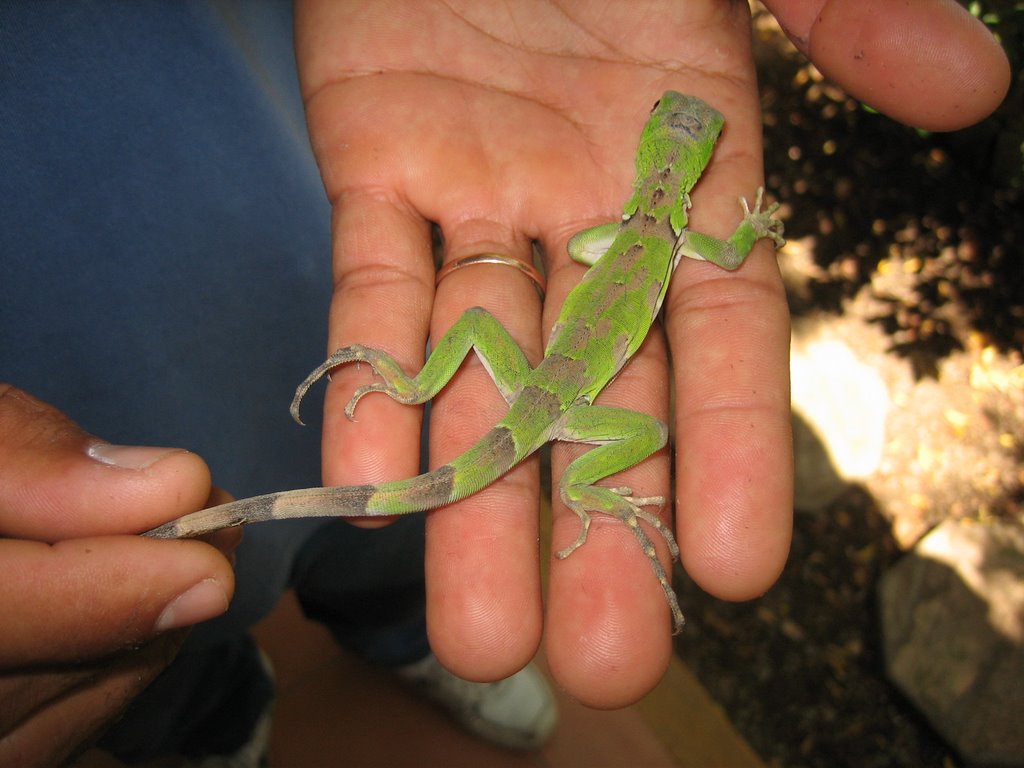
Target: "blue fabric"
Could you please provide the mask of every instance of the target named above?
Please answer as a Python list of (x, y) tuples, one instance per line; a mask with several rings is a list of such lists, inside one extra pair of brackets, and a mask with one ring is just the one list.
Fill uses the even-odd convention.
[[(329, 210), (309, 148), (295, 86), (280, 88), (282, 78), (260, 77), (223, 20), (206, 2), (117, 3), (86, 0), (73, 3), (27, 2), (0, 6), (0, 375), (60, 407), (92, 432), (118, 442), (188, 446), (208, 459), (217, 482), (241, 496), (319, 481), (317, 397), (307, 403), (308, 430), (293, 425), (287, 411), (296, 380), (323, 358), (330, 279)], [(279, 48), (290, 43), (290, 33), (252, 40), (252, 55), (272, 51), (264, 65), (292, 63)], [(244, 7), (278, 19), (287, 30), (287, 3), (266, 2)]]
[[(240, 496), (319, 484), (319, 397), (310, 397), (304, 406), (305, 429), (292, 423), (287, 408), (297, 382), (323, 358), (330, 291), (330, 211), (308, 143), (294, 69), (290, 6), (285, 0), (239, 2), (78, 0), (71, 2), (27, 1), (0, 3), (0, 376), (61, 408), (88, 430), (115, 443), (186, 446), (209, 461), (215, 483)], [(245, 663), (213, 665), (225, 679), (210, 674), (209, 653), (237, 659), (241, 632), (268, 612), (293, 579), (306, 610), (327, 623), (341, 642), (382, 663), (406, 663), (426, 655), (422, 584), (422, 516), (383, 531), (363, 532), (342, 522), (296, 521), (251, 526), (238, 553), (238, 591), (229, 614), (197, 628), (170, 673), (155, 688), (158, 701), (141, 702), (120, 754), (137, 760), (170, 748), (189, 735), (165, 721), (199, 695), (209, 704)], [(146, 712), (160, 712), (162, 723), (147, 722)]]

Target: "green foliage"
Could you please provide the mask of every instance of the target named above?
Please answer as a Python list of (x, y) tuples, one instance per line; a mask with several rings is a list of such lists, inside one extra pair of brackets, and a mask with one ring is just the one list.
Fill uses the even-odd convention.
[(1015, 79), (1019, 79), (1024, 61), (1024, 3), (1017, 0), (972, 0), (964, 3), (971, 14), (985, 23), (1000, 41), (1010, 60)]
[(1012, 82), (1009, 96), (999, 110), (982, 125), (982, 132), (987, 127), (987, 134), (992, 146), (992, 173), (1008, 188), (1019, 192), (1024, 190), (1024, 100), (1022, 96), (1024, 68), (1024, 3), (1019, 0), (960, 0), (970, 13), (983, 22), (1000, 42), (1010, 62)]

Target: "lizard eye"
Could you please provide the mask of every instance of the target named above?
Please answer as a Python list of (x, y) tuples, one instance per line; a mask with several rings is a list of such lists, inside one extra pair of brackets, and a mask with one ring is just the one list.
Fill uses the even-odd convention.
[(651, 109), (651, 113), (653, 113), (658, 107), (660, 105), (661, 99), (658, 99), (654, 104)]

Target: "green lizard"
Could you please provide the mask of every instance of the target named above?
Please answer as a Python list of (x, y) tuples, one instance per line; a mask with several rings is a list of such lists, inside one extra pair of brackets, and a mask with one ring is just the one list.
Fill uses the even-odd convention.
[(562, 501), (581, 518), (579, 537), (556, 556), (564, 559), (586, 541), (592, 512), (608, 514), (625, 522), (642, 547), (668, 600), (676, 632), (684, 620), (669, 579), (641, 522), (646, 522), (665, 539), (674, 559), (680, 554), (671, 531), (649, 507), (661, 508), (663, 497), (637, 497), (629, 487), (599, 487), (596, 483), (647, 458), (667, 444), (667, 426), (647, 414), (592, 403), (641, 345), (661, 309), (674, 268), (682, 256), (710, 261), (726, 269), (737, 269), (761, 237), (782, 244), (783, 223), (774, 216), (778, 204), (761, 211), (762, 189), (751, 211), (742, 197), (743, 219), (731, 237), (724, 241), (686, 230), (691, 191), (707, 166), (724, 123), (724, 116), (698, 98), (667, 91), (656, 105), (642, 133), (636, 159), (637, 180), (621, 221), (582, 231), (568, 243), (571, 257), (592, 266), (567, 298), (552, 330), (543, 359), (535, 369), (497, 319), (481, 308), (468, 309), (438, 342), (417, 376), (409, 377), (386, 352), (357, 345), (340, 348), (298, 386), (290, 411), (297, 422), (299, 403), (312, 384), (337, 365), (355, 361), (367, 361), (382, 380), (356, 389), (345, 410), (351, 419), (358, 400), (370, 392), (383, 392), (401, 403), (423, 404), (443, 388), (471, 350), (476, 350), (508, 405), (507, 415), (468, 450), (444, 466), (414, 478), (375, 485), (302, 489), (258, 496), (195, 512), (149, 531), (144, 535), (167, 538), (196, 536), (221, 528), (274, 519), (319, 516), (364, 517), (422, 512), (462, 499), (489, 485), (550, 440), (597, 444), (567, 467), (558, 487)]

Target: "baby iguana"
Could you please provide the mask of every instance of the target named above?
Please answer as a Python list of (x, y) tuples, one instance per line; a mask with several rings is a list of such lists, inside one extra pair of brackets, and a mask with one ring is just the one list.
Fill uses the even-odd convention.
[(739, 267), (758, 239), (768, 238), (781, 245), (783, 225), (774, 215), (778, 204), (761, 211), (762, 192), (759, 188), (752, 211), (741, 198), (744, 216), (732, 236), (724, 241), (686, 230), (690, 193), (707, 165), (724, 122), (723, 115), (697, 98), (667, 91), (656, 105), (642, 132), (636, 159), (637, 177), (621, 221), (582, 231), (569, 242), (571, 257), (592, 265), (564, 303), (541, 362), (533, 369), (514, 341), (494, 317), (480, 307), (467, 310), (436, 345), (419, 374), (410, 378), (387, 353), (355, 344), (336, 351), (298, 387), (290, 412), (297, 421), (300, 401), (312, 384), (335, 366), (354, 361), (367, 361), (383, 381), (358, 388), (345, 408), (350, 419), (361, 396), (381, 391), (403, 404), (421, 404), (432, 398), (449, 380), (471, 350), (475, 349), (509, 406), (508, 414), (472, 447), (444, 466), (410, 479), (371, 485), (303, 489), (262, 495), (195, 512), (147, 532), (152, 537), (194, 537), (221, 528), (274, 519), (321, 516), (361, 517), (406, 514), (433, 509), (466, 497), (489, 485), (550, 440), (597, 444), (567, 467), (558, 487), (561, 498), (582, 520), (579, 536), (556, 556), (565, 558), (585, 542), (592, 514), (599, 511), (624, 521), (641, 545), (669, 602), (676, 632), (684, 621), (671, 583), (641, 522), (646, 522), (665, 539), (674, 558), (680, 554), (672, 533), (648, 507), (661, 508), (664, 498), (636, 496), (629, 487), (604, 487), (596, 483), (647, 458), (666, 444), (668, 428), (652, 416), (626, 409), (591, 404), (642, 344), (662, 305), (673, 270), (682, 256), (709, 261), (729, 270)]

